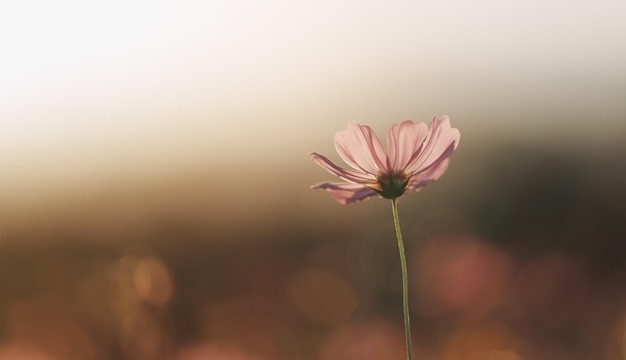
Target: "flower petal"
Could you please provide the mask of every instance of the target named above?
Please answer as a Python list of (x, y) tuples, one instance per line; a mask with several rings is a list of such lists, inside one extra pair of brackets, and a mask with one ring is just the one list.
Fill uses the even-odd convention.
[(435, 163), (431, 166), (415, 177), (413, 181), (407, 188), (406, 193), (419, 191), (423, 187), (432, 183), (442, 176), (446, 171), (448, 167), (450, 158), (446, 157), (441, 160)]
[(313, 151), (310, 155), (313, 161), (320, 166), (332, 174), (341, 178), (347, 181), (357, 183), (365, 183), (370, 182), (375, 179), (375, 177), (367, 173), (342, 168), (333, 163), (333, 162), (324, 156)]
[(404, 171), (409, 174), (414, 174), (424, 170), (432, 165), (443, 156), (448, 157), (457, 148), (460, 137), (458, 129), (450, 127), (449, 118), (445, 116), (440, 118), (436, 117), (432, 120), (429, 130), (428, 136), (424, 143), (423, 148), (417, 153), (413, 157), (408, 163)]
[(359, 169), (370, 174), (375, 175), (381, 172), (387, 172), (387, 156), (383, 146), (379, 139), (370, 127), (358, 124), (355, 122), (349, 122), (347, 130), (336, 132), (335, 139), (335, 145), (338, 153), (346, 163), (355, 169)]
[(351, 204), (368, 198), (377, 195), (375, 191), (363, 185), (350, 183), (334, 183), (324, 182), (312, 186), (313, 189), (324, 189), (328, 191), (334, 200), (342, 204)]
[(413, 156), (421, 150), (424, 142), (428, 135), (428, 129), (427, 125), (421, 122), (415, 122), (408, 120), (398, 124), (394, 124), (389, 131), (387, 139), (387, 152), (389, 164), (388, 164), (390, 172), (396, 172), (404, 170)]

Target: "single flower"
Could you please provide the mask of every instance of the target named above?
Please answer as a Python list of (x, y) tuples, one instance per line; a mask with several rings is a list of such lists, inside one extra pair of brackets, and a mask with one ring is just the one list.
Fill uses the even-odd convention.
[(434, 117), (429, 128), (425, 123), (408, 120), (392, 126), (388, 133), (386, 151), (379, 139), (370, 127), (351, 122), (346, 130), (337, 132), (334, 139), (337, 152), (340, 156), (352, 169), (346, 169), (338, 166), (324, 156), (314, 152), (310, 154), (313, 161), (332, 174), (346, 181), (344, 182), (324, 182), (311, 186), (315, 189), (326, 189), (338, 203), (349, 204), (375, 196), (390, 199), (396, 199), (407, 193), (417, 191), (436, 180), (446, 171), (450, 156), (457, 147), (460, 137), (458, 129), (450, 127), (449, 118), (444, 116)]

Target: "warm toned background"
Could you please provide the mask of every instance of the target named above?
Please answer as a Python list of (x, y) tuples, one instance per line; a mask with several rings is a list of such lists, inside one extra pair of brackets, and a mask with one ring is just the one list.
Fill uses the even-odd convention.
[(463, 136), (448, 172), (439, 182), (400, 201), (400, 212), (409, 253), (415, 358), (431, 360), (626, 360), (626, 40), (626, 2), (614, 0), (582, 1), (273, 1), (34, 1), (0, 4), (0, 360), (115, 359), (337, 360), (402, 359), (403, 351), (400, 274), (389, 202), (377, 199), (346, 207), (333, 203), (325, 192), (309, 190), (311, 184), (332, 178), (308, 159), (307, 152), (318, 151), (338, 161), (331, 138), (351, 120), (369, 124), (383, 137), (390, 124), (407, 119), (429, 122), (432, 116), (448, 114)]

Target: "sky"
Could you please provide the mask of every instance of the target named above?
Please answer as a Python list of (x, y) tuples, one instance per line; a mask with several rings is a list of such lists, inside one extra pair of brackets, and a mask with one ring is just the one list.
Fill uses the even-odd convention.
[(121, 1), (93, 2), (63, 0), (4, 2), (0, 7), (0, 143), (1, 192), (25, 192), (127, 177), (131, 178), (202, 166), (291, 166), (307, 162), (308, 151), (332, 152), (332, 135), (352, 119), (372, 126), (382, 135), (391, 123), (409, 119), (428, 122), (434, 115), (448, 114), (466, 138), (539, 137), (546, 139), (562, 136), (621, 141), (626, 132), (626, 1), (498, 1), (494, 0), (400, 1)]

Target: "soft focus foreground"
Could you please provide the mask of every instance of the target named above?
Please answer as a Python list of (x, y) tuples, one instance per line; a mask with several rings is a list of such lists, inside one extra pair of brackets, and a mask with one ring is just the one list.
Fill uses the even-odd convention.
[[(4, 208), (0, 272), (0, 359), (329, 359), (398, 359), (404, 356), (399, 266), (387, 201), (376, 199), (346, 208), (307, 188), (310, 181), (328, 176), (302, 156), (307, 169), (241, 169), (199, 170), (194, 174), (173, 174), (166, 179), (146, 179), (142, 184), (120, 184), (79, 197), (66, 197), (35, 208)], [(400, 202), (409, 256), (414, 344), (417, 359), (626, 359), (625, 229), (624, 169), (619, 156), (625, 149), (599, 150), (469, 146), (451, 159), (456, 165), (435, 185)], [(250, 173), (256, 174), (250, 187)]]

